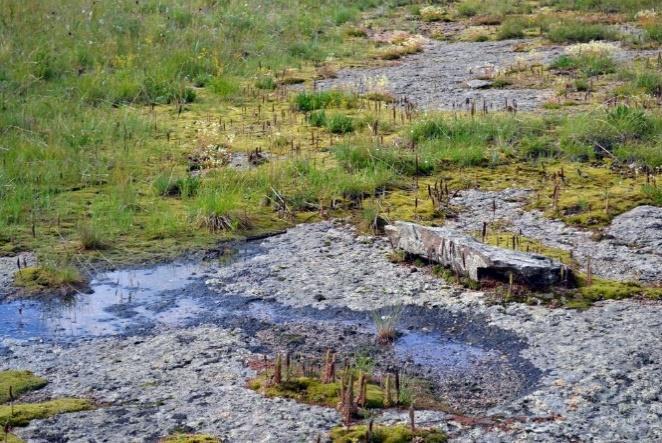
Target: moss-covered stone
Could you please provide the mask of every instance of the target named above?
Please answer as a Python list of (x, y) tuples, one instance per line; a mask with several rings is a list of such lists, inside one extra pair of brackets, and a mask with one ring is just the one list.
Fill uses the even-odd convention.
[[(447, 441), (447, 437), (443, 432), (433, 429), (418, 429), (414, 432), (408, 427), (404, 425), (384, 426), (374, 425), (372, 431), (372, 443), (406, 443), (415, 441), (425, 443), (443, 443)], [(334, 443), (357, 443), (367, 441), (368, 431), (368, 426), (364, 425), (358, 425), (348, 429), (345, 427), (337, 427), (331, 430), (331, 438)]]
[(32, 373), (28, 371), (14, 370), (7, 370), (5, 371), (0, 371), (0, 404), (8, 402), (10, 398), (9, 392), (11, 387), (12, 394), (15, 398), (19, 396), (23, 393), (42, 388), (47, 384), (46, 380), (40, 377), (36, 376)]

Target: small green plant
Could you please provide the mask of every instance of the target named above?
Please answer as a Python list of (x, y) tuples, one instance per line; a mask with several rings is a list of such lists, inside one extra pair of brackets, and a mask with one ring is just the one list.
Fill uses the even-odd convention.
[(324, 110), (318, 110), (310, 113), (308, 117), (308, 122), (313, 126), (318, 127), (322, 127), (326, 126), (327, 122), (326, 114)]
[(403, 306), (393, 306), (379, 311), (374, 312), (372, 315), (376, 330), (376, 339), (379, 344), (390, 344), (394, 342), (397, 337), (397, 325), (402, 314)]

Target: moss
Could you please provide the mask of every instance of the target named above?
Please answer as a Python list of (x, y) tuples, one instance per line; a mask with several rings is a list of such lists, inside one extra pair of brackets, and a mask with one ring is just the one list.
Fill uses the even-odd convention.
[[(442, 443), (447, 441), (447, 437), (442, 431), (431, 429), (418, 429), (414, 432), (408, 427), (403, 425), (385, 426), (375, 425), (372, 431), (372, 443), (405, 443), (415, 441), (423, 443)], [(348, 429), (344, 427), (337, 427), (331, 430), (331, 438), (334, 443), (357, 443), (367, 441), (368, 431), (368, 426), (364, 425), (359, 425)]]
[(582, 275), (579, 278), (579, 284), (578, 295), (584, 299), (592, 301), (620, 299), (635, 297), (641, 297), (656, 300), (662, 299), (662, 288), (658, 287), (649, 287), (633, 282), (622, 282), (606, 280), (593, 277), (590, 286), (587, 282), (586, 276)]
[(40, 377), (36, 376), (32, 373), (28, 371), (10, 370), (0, 371), (0, 404), (8, 402), (10, 400), (9, 391), (11, 387), (14, 397), (17, 397), (23, 393), (39, 389), (43, 387), (47, 384), (46, 380)]
[(161, 439), (159, 443), (219, 443), (222, 441), (215, 437), (207, 435), (199, 434), (186, 434), (178, 433), (166, 437)]
[[(309, 377), (297, 377), (283, 382), (279, 385), (268, 385), (266, 376), (261, 376), (248, 381), (248, 387), (253, 390), (262, 392), (269, 397), (278, 397), (292, 399), (303, 403), (335, 407), (340, 401), (339, 397), (341, 388), (339, 382), (323, 383), (317, 379)], [(373, 383), (368, 383), (367, 386), (366, 408), (383, 408), (383, 394), (380, 386)], [(358, 377), (354, 391), (358, 393)]]
[(31, 420), (47, 418), (58, 414), (72, 412), (77, 412), (91, 409), (92, 405), (90, 401), (85, 399), (69, 398), (62, 398), (39, 403), (31, 403), (0, 406), (0, 423), (8, 423), (13, 426), (27, 426)]
[(73, 291), (74, 289), (83, 285), (84, 280), (79, 271), (69, 266), (56, 267), (46, 266), (40, 267), (29, 267), (21, 269), (14, 274), (14, 284), (19, 287), (30, 293), (38, 293), (55, 289), (63, 291), (66, 293)]

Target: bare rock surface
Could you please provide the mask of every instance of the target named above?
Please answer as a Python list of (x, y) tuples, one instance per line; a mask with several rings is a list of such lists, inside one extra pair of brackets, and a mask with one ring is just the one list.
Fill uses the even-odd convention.
[(76, 441), (84, 442), (153, 441), (178, 430), (212, 434), (234, 442), (310, 441), (340, 420), (334, 409), (304, 405), (281, 399), (268, 399), (245, 387), (245, 379), (255, 373), (246, 367), (246, 360), (253, 356), (247, 347), (253, 340), (241, 332), (210, 326), (202, 326), (185, 330), (164, 330), (155, 336), (99, 339), (70, 346), (31, 343), (28, 348), (24, 343), (8, 343), (12, 357), (3, 359), (0, 368), (29, 368), (50, 380), (50, 384), (38, 394), (45, 396), (77, 396), (91, 398), (101, 405), (95, 410), (57, 416), (52, 419), (33, 421), (29, 427), (15, 430), (18, 435), (31, 442)]
[[(363, 93), (374, 83), (386, 79), (386, 89), (401, 98), (405, 98), (426, 110), (465, 109), (472, 99), (480, 109), (484, 105), (489, 110), (503, 110), (507, 105), (522, 110), (533, 110), (555, 94), (553, 90), (522, 88), (489, 88), (483, 77), (514, 66), (546, 65), (564, 52), (563, 46), (543, 46), (531, 51), (519, 51), (518, 47), (531, 43), (529, 39), (480, 42), (443, 42), (431, 40), (426, 44), (423, 52), (405, 57), (390, 66), (361, 69), (347, 69), (339, 71), (337, 78), (318, 81), (317, 86), (323, 89), (343, 88)], [(658, 51), (635, 51), (619, 48), (614, 55), (615, 59), (621, 61), (641, 56), (655, 56)]]
[(476, 281), (489, 277), (507, 282), (512, 276), (515, 281), (534, 287), (547, 287), (561, 283), (568, 274), (565, 266), (558, 262), (537, 254), (530, 254), (488, 245), (460, 232), (444, 227), (430, 227), (408, 222), (397, 221), (393, 224), (385, 227), (386, 233), (394, 247), (444, 265), (463, 275), (467, 276)]
[[(511, 104), (514, 99), (518, 108), (522, 110), (534, 108), (553, 94), (549, 91), (532, 89), (483, 89), (489, 85), (483, 83), (479, 77), (516, 64), (518, 60), (522, 63), (529, 62), (546, 63), (563, 52), (561, 47), (544, 48), (535, 52), (517, 52), (513, 47), (523, 40), (505, 40), (496, 42), (461, 42), (453, 43), (430, 41), (422, 53), (407, 56), (392, 66), (375, 68), (339, 71), (338, 78), (320, 81), (316, 84), (322, 88), (346, 88), (363, 92), (370, 83), (376, 79), (387, 78), (387, 89), (400, 97), (405, 97), (425, 109), (463, 109), (467, 100), (475, 100), (481, 107), (484, 101), (489, 109), (502, 110), (507, 99)], [(481, 82), (479, 87), (475, 87), (476, 81)]]
[[(519, 349), (519, 355), (543, 373), (531, 390), (485, 411), (488, 422), (511, 418), (506, 426), (474, 426), (459, 418), (437, 413), (419, 412), (420, 423), (438, 426), (450, 432), (452, 442), (562, 441), (661, 441), (662, 433), (662, 343), (662, 304), (624, 300), (599, 303), (584, 312), (514, 304), (504, 306), (487, 304), (482, 293), (455, 288), (419, 270), (389, 262), (385, 255), (390, 249), (387, 240), (363, 236), (341, 223), (324, 222), (298, 226), (281, 235), (262, 240), (258, 253), (220, 268), (207, 282), (221, 294), (228, 292), (256, 300), (273, 299), (291, 306), (368, 311), (399, 304), (426, 306), (425, 310), (481, 316), (487, 324), (513, 334), (507, 339)], [(35, 421), (17, 433), (27, 441), (153, 441), (175, 429), (209, 433), (231, 442), (275, 442), (312, 441), (340, 421), (335, 410), (303, 405), (287, 400), (267, 399), (244, 387), (245, 377), (253, 375), (246, 363), (258, 338), (240, 330), (212, 324), (183, 328), (166, 328), (143, 335), (82, 340), (67, 345), (0, 339), (0, 348), (5, 348), (0, 368), (27, 368), (51, 380), (40, 396), (78, 395), (98, 400), (100, 409)], [(388, 422), (406, 421), (406, 412), (390, 411), (378, 420)]]
[(569, 226), (559, 220), (551, 220), (538, 210), (528, 211), (523, 209), (532, 193), (528, 190), (516, 189), (508, 189), (501, 191), (465, 190), (452, 201), (464, 208), (457, 218), (447, 222), (447, 226), (467, 232), (481, 231), (483, 222), (501, 221), (506, 224), (508, 230), (540, 241), (548, 246), (570, 251), (583, 268), (590, 257), (594, 274), (608, 279), (638, 281), (650, 283), (662, 283), (662, 250), (660, 244), (662, 236), (661, 209), (648, 206), (637, 208), (614, 219), (613, 224), (604, 231), (609, 235), (599, 241), (593, 240), (593, 232)]

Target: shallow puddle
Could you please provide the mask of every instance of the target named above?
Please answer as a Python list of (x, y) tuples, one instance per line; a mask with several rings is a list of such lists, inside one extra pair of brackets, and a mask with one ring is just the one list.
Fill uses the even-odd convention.
[(149, 319), (152, 323), (177, 326), (204, 308), (191, 298), (170, 299), (167, 306), (157, 312), (146, 309), (149, 304), (158, 301), (160, 296), (165, 292), (184, 288), (205, 269), (202, 265), (190, 263), (171, 263), (148, 268), (114, 271), (101, 274), (89, 283), (94, 293), (74, 295), (65, 299), (55, 298), (48, 300), (21, 300), (0, 304), (0, 338), (24, 339), (70, 337), (89, 337), (119, 334), (128, 331), (141, 320)]

